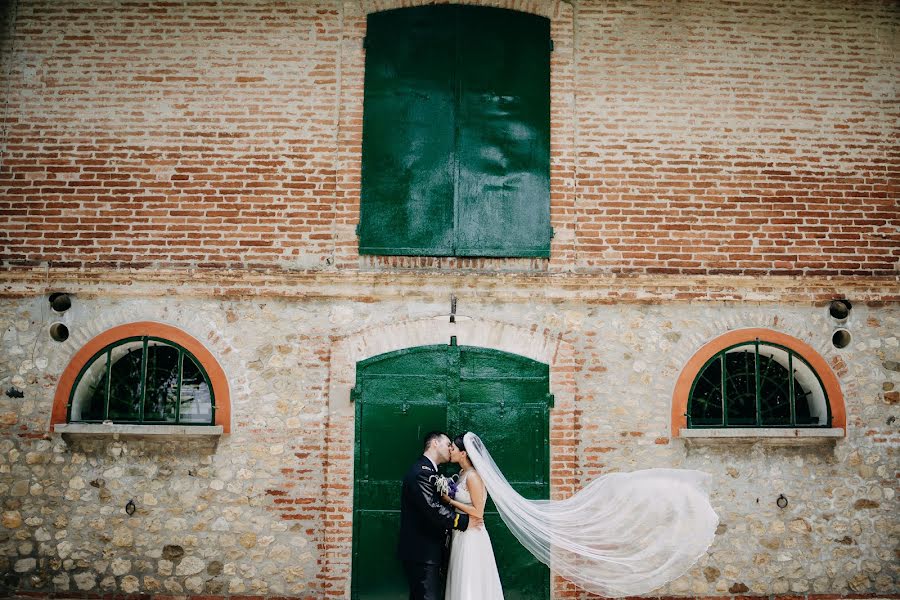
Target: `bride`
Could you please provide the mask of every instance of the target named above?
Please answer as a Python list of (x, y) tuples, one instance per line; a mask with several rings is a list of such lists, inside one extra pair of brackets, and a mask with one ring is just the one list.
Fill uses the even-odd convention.
[[(538, 559), (558, 574), (590, 592), (607, 597), (633, 596), (647, 593), (682, 575), (706, 553), (713, 540), (718, 523), (718, 517), (709, 502), (710, 475), (699, 471), (684, 469), (649, 469), (626, 473), (611, 473), (592, 480), (581, 490), (566, 500), (530, 500), (522, 497), (508, 483), (478, 436), (470, 432), (456, 438), (451, 449), (451, 460), (462, 467), (455, 501), (444, 495), (443, 500), (462, 512), (482, 518), (488, 491), (504, 522), (516, 538)], [(503, 595), (489, 536), (483, 528), (464, 532), (454, 531), (444, 600), (502, 600)]]
[[(453, 530), (450, 559), (447, 574), (445, 600), (503, 600), (503, 593), (490, 538), (486, 526), (462, 531)], [(445, 494), (441, 497), (444, 502), (453, 506), (458, 512), (465, 513), (473, 517), (483, 518), (487, 495), (484, 483), (468, 457), (465, 444), (464, 436), (460, 435), (454, 441), (450, 449), (450, 461), (460, 466), (458, 485), (454, 500)]]

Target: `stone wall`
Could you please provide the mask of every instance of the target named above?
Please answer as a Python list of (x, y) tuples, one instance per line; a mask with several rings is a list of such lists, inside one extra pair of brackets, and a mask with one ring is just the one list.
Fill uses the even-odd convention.
[[(900, 381), (900, 314), (894, 305), (855, 303), (848, 325), (854, 342), (842, 351), (831, 346), (832, 322), (825, 307), (801, 303), (738, 303), (596, 304), (575, 300), (543, 303), (539, 284), (517, 297), (460, 295), (457, 324), (450, 325), (445, 294), (407, 302), (371, 289), (327, 300), (195, 298), (187, 294), (146, 298), (112, 286), (106, 295), (75, 295), (73, 307), (62, 316), (51, 313), (45, 296), (7, 298), (0, 306), (3, 329), (0, 351), (0, 500), (3, 504), (0, 566), (7, 589), (43, 591), (344, 597), (348, 589), (352, 474), (352, 406), (348, 399), (355, 361), (391, 348), (439, 342), (453, 333), (461, 344), (490, 346), (545, 358), (551, 365), (551, 391), (558, 395), (552, 444), (555, 461), (571, 442), (575, 468), (553, 470), (580, 484), (599, 474), (655, 466), (700, 468), (715, 475), (713, 501), (722, 521), (712, 550), (688, 574), (659, 592), (674, 595), (785, 594), (896, 594), (900, 588), (897, 555), (897, 455), (900, 444), (896, 388)], [(76, 350), (93, 336), (113, 326), (138, 320), (168, 322), (204, 342), (225, 370), (232, 393), (232, 431), (216, 443), (97, 438), (67, 441), (50, 431), (49, 418), (58, 377)], [(836, 441), (726, 444), (683, 440), (670, 436), (670, 411), (674, 383), (685, 363), (704, 343), (731, 329), (765, 327), (804, 340), (834, 366), (845, 397), (848, 417), (847, 437)], [(59, 344), (48, 337), (49, 322), (62, 319), (70, 325), (72, 337)], [(441, 279), (424, 278), (422, 284), (443, 292)], [(785, 510), (774, 505), (779, 493), (790, 500)], [(559, 584), (556, 597), (578, 595)], [(130, 499), (138, 508), (131, 517), (123, 509)]]

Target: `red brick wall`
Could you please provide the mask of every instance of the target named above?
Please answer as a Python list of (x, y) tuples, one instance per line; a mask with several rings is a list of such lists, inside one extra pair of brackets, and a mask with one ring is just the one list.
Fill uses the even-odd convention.
[(792, 1), (676, 2), (672, 1), (582, 3), (576, 16), (579, 47), (576, 71), (578, 101), (577, 250), (581, 266), (611, 270), (684, 273), (895, 274), (900, 250), (897, 201), (900, 179), (898, 144), (897, 62), (890, 49), (899, 14), (893, 2), (830, 3)]
[(2, 254), (9, 263), (70, 265), (199, 267), (321, 266), (331, 251), (340, 22), (340, 5), (334, 2), (152, 2), (120, 3), (17, 0), (6, 138), (0, 182), (0, 210), (9, 220)]
[(391, 3), (287, 2), (141, 2), (112, 5), (86, 1), (17, 0), (9, 3), (11, 40), (4, 40), (4, 88), (0, 212), (5, 219), (0, 246), (4, 266), (216, 267), (353, 269), (398, 264), (647, 273), (894, 275), (900, 256), (896, 199), (900, 172), (896, 62), (891, 37), (900, 19), (893, 2), (811, 3), (795, 0), (672, 3), (664, 0), (592, 3), (510, 2), (551, 17), (557, 46), (553, 59), (552, 221), (556, 234), (551, 261), (359, 261), (353, 231), (358, 215), (364, 14)]

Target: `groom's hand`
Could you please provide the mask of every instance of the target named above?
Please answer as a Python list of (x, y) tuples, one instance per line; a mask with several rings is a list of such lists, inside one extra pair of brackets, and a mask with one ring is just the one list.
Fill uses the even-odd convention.
[(483, 518), (476, 517), (470, 516), (468, 529), (482, 529), (484, 523)]

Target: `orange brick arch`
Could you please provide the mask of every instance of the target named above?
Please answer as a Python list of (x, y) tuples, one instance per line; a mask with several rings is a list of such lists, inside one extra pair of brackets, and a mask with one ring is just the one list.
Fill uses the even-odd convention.
[(201, 364), (209, 376), (215, 399), (215, 424), (222, 426), (224, 434), (230, 432), (231, 411), (229, 387), (224, 371), (215, 358), (203, 344), (185, 332), (175, 327), (157, 322), (143, 321), (114, 327), (96, 336), (78, 350), (60, 377), (54, 399), (51, 417), (51, 430), (58, 424), (66, 424), (68, 400), (79, 373), (95, 354), (110, 344), (125, 338), (139, 336), (152, 336), (162, 338), (180, 345), (189, 351)]
[(693, 355), (682, 371), (676, 383), (672, 404), (671, 421), (671, 434), (673, 438), (680, 436), (680, 430), (687, 427), (686, 413), (691, 387), (702, 368), (712, 356), (730, 346), (756, 340), (778, 344), (792, 350), (807, 361), (820, 378), (826, 393), (832, 416), (832, 428), (843, 428), (846, 436), (846, 412), (844, 398), (839, 381), (825, 359), (809, 345), (798, 339), (783, 333), (763, 328), (747, 328), (728, 332), (709, 342)]

